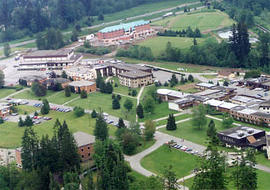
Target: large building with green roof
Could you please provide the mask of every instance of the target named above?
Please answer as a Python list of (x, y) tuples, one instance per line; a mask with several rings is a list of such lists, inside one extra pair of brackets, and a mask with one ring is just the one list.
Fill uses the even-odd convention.
[(150, 27), (150, 23), (149, 21), (139, 20), (140, 21), (136, 21), (128, 23), (124, 23), (104, 28), (97, 33), (97, 37), (99, 41), (103, 43), (105, 45), (115, 45), (120, 44), (125, 42), (129, 42), (135, 39), (145, 38), (145, 37), (154, 35), (155, 31)]

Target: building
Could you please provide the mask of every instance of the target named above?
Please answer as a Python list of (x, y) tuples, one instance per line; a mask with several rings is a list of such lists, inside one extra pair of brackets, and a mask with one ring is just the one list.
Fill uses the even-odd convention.
[(43, 83), (47, 80), (47, 76), (37, 75), (29, 75), (27, 76), (21, 77), (19, 80), (19, 84), (23, 85), (24, 86), (32, 86), (32, 83), (35, 82)]
[(270, 111), (270, 100), (262, 102), (259, 104), (259, 110), (265, 113), (268, 113), (269, 115)]
[(78, 152), (80, 156), (82, 161), (86, 161), (92, 159), (92, 156), (94, 152), (94, 148), (93, 144), (95, 143), (95, 136), (87, 134), (88, 133), (80, 132), (80, 131), (73, 134), (75, 140), (78, 147)]
[(263, 99), (258, 98), (256, 97), (245, 95), (238, 95), (236, 96), (231, 98), (230, 101), (233, 103), (244, 105), (251, 104), (255, 104), (263, 102)]
[(126, 86), (132, 88), (137, 88), (142, 86), (146, 86), (152, 84), (153, 84), (153, 74), (151, 73), (141, 71), (137, 70), (132, 70), (134, 71), (125, 72), (118, 74), (119, 81), (121, 85)]
[(223, 69), (219, 71), (218, 72), (218, 76), (219, 78), (228, 79), (233, 79), (238, 76), (240, 75), (244, 75), (244, 74), (243, 70), (239, 69)]
[(87, 81), (81, 80), (83, 81), (74, 81), (70, 83), (69, 82), (69, 86), (73, 89), (74, 89), (74, 92), (79, 93), (84, 90), (85, 91), (88, 93), (93, 92), (97, 91), (96, 90), (96, 83), (91, 81)]
[(118, 45), (126, 42), (130, 42), (137, 39), (143, 39), (149, 36), (151, 36), (155, 35), (155, 31), (151, 28), (150, 23), (149, 21), (140, 20), (138, 21), (131, 22), (129, 23), (125, 23), (108, 27), (105, 28), (99, 31), (98, 30), (97, 37), (98, 41), (104, 45)]
[(201, 90), (211, 89), (212, 88), (216, 86), (216, 85), (209, 83), (199, 83), (195, 85), (195, 87)]
[(66, 67), (77, 64), (80, 60), (82, 56), (78, 54), (74, 54), (74, 51), (70, 49), (61, 49), (59, 50), (40, 50), (28, 53), (20, 57), (18, 70), (40, 70), (44, 71), (49, 70), (61, 70)]
[(185, 98), (185, 97), (190, 94), (188, 94), (178, 91), (167, 89), (158, 89), (157, 92), (158, 97), (162, 99), (162, 101), (171, 101), (180, 99)]
[(266, 150), (268, 159), (270, 160), (270, 132), (266, 132)]
[(266, 144), (265, 131), (249, 127), (241, 126), (240, 127), (236, 127), (225, 130), (217, 133), (218, 137), (222, 143), (223, 142), (226, 146), (241, 148), (247, 148), (249, 147), (254, 148), (259, 150), (263, 148)]
[(3, 118), (4, 118), (10, 114), (11, 110), (10, 108), (12, 107), (6, 103), (0, 103), (0, 117)]
[(71, 81), (69, 79), (63, 78), (49, 78), (51, 79), (47, 79), (45, 82), (46, 85), (48, 89), (53, 88), (55, 85), (60, 84), (63, 89), (67, 86), (68, 86)]

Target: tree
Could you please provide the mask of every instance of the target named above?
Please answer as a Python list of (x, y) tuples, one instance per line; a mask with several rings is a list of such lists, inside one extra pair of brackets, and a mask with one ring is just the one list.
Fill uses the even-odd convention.
[(91, 114), (91, 115), (92, 118), (96, 118), (97, 117), (97, 113), (96, 113), (95, 109), (94, 109)]
[(172, 167), (170, 164), (169, 167), (166, 167), (163, 173), (164, 189), (167, 190), (176, 190), (178, 189), (178, 185), (177, 181), (178, 179), (174, 171), (172, 171)]
[(91, 171), (87, 173), (86, 177), (87, 181), (86, 179), (86, 184), (83, 184), (83, 190), (95, 190), (96, 188), (96, 186), (93, 179), (93, 175)]
[(84, 90), (82, 90), (80, 94), (81, 99), (86, 99), (87, 97), (87, 92)]
[(260, 55), (260, 65), (261, 67), (268, 66), (270, 63), (269, 50), (270, 42), (270, 38), (269, 34), (263, 32), (259, 34), (259, 43), (258, 48)]
[(173, 114), (169, 114), (169, 116), (167, 120), (166, 129), (169, 130), (176, 130), (177, 128), (177, 126), (175, 122), (175, 118)]
[(27, 116), (26, 117), (26, 118), (24, 122), (24, 125), (29, 127), (32, 126), (33, 126), (33, 122), (29, 115)]
[(137, 94), (137, 92), (134, 88), (131, 93), (131, 95), (135, 97)]
[(104, 16), (101, 12), (98, 16), (98, 20), (102, 21), (103, 19), (104, 21)]
[(64, 89), (65, 95), (66, 97), (70, 97), (71, 95), (71, 90), (69, 86), (66, 86)]
[(119, 118), (118, 124), (118, 128), (126, 128), (126, 126), (122, 118)]
[(76, 106), (73, 111), (74, 111), (74, 113), (76, 117), (80, 117), (84, 115), (85, 114), (85, 110), (83, 108), (79, 107)]
[(143, 107), (139, 102), (139, 105), (137, 107), (136, 112), (138, 116), (140, 119), (144, 118), (144, 112)]
[(206, 125), (207, 121), (206, 116), (205, 117), (206, 112), (205, 108), (203, 104), (200, 104), (198, 107), (194, 108), (193, 107), (192, 114), (192, 124), (197, 127), (199, 128), (197, 129), (202, 129), (202, 127)]
[(192, 189), (196, 190), (207, 189), (226, 189), (225, 167), (226, 165), (224, 156), (218, 152), (216, 147), (211, 147), (210, 152), (201, 158), (200, 159), (200, 168), (198, 172), (197, 171), (193, 182)]
[(118, 99), (116, 98), (114, 98), (112, 102), (112, 109), (120, 109), (120, 104)]
[(3, 124), (4, 122), (3, 118), (1, 116), (0, 118), (0, 124)]
[(194, 82), (194, 79), (193, 75), (189, 74), (188, 79), (188, 81), (193, 82)]
[(5, 76), (2, 70), (0, 70), (0, 88), (4, 88), (3, 87), (5, 83), (4, 80)]
[(124, 156), (122, 153), (120, 146), (113, 141), (109, 139), (105, 140), (106, 141), (100, 142), (101, 141), (96, 142), (94, 149), (95, 149), (94, 160), (98, 171), (97, 174), (97, 179), (98, 189), (104, 189), (102, 190), (113, 189), (127, 189), (129, 188), (128, 177), (127, 172), (128, 174), (128, 168), (125, 162)]
[(5, 57), (9, 57), (11, 53), (11, 49), (9, 44), (7, 43), (5, 43), (4, 46), (4, 51), (3, 49)]
[(178, 84), (178, 80), (175, 74), (173, 74), (170, 80), (170, 86), (173, 87)]
[(103, 141), (107, 139), (108, 137), (108, 129), (107, 124), (104, 119), (101, 113), (97, 115), (99, 116), (97, 117), (94, 131), (94, 134), (97, 140), (99, 140)]
[(129, 112), (131, 110), (133, 106), (133, 102), (129, 99), (126, 99), (125, 103), (124, 101), (124, 106)]
[(209, 145), (212, 146), (217, 146), (219, 144), (219, 140), (217, 134), (215, 124), (213, 120), (212, 119), (208, 125), (207, 131), (207, 135), (209, 139)]
[(253, 78), (257, 78), (261, 76), (261, 72), (258, 70), (249, 70), (251, 71), (247, 71), (245, 74), (244, 79)]
[(62, 71), (61, 77), (67, 79), (68, 77), (68, 76), (65, 71)]
[(227, 80), (226, 79), (223, 83), (223, 86), (228, 86), (229, 84)]
[(76, 29), (74, 29), (72, 30), (71, 41), (74, 42), (78, 41), (78, 35), (79, 37), (78, 32)]
[(225, 113), (222, 123), (222, 127), (225, 128), (231, 128), (233, 123), (233, 118), (228, 114), (226, 115)]
[(45, 86), (41, 84), (37, 81), (34, 81), (32, 84), (31, 89), (34, 94), (39, 97), (45, 96), (47, 92), (47, 90), (46, 86)]
[(145, 112), (148, 113), (152, 113), (154, 112), (155, 104), (154, 99), (150, 96), (146, 96), (146, 97), (143, 102), (143, 107)]
[(48, 100), (47, 99), (43, 99), (42, 102), (43, 104), (41, 108), (41, 114), (44, 115), (48, 114), (50, 110), (50, 106)]
[(156, 132), (156, 127), (154, 122), (151, 120), (147, 120), (146, 122), (145, 120), (144, 127), (145, 127), (144, 132), (144, 138), (148, 141), (152, 140), (154, 136), (155, 130)]
[(233, 171), (231, 176), (235, 185), (239, 190), (252, 189), (257, 189), (257, 176), (256, 167), (255, 169), (256, 161), (255, 152), (253, 149), (249, 149), (247, 150), (247, 154), (245, 157), (243, 153), (242, 152), (241, 159), (239, 160), (237, 159), (234, 163)]
[(19, 119), (18, 125), (19, 127), (23, 127), (25, 125), (23, 120), (20, 116)]
[(123, 148), (124, 155), (125, 154), (130, 155), (134, 154), (136, 149), (139, 144), (139, 142), (137, 136), (135, 135), (129, 130), (124, 129), (123, 131), (122, 129), (122, 133), (120, 139), (121, 137), (121, 145)]

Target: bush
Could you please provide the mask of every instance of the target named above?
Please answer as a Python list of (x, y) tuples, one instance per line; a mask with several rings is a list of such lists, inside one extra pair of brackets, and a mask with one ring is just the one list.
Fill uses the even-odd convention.
[(83, 100), (84, 99), (87, 98), (87, 94), (85, 90), (82, 90), (80, 96)]
[(74, 109), (74, 113), (76, 117), (80, 117), (84, 115), (85, 114), (85, 110), (83, 108), (79, 107), (76, 106)]
[(134, 98), (137, 94), (137, 92), (134, 88), (131, 93), (131, 94)]

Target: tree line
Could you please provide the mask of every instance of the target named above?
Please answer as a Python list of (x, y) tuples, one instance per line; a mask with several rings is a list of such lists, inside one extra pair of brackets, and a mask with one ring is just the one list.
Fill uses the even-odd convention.
[(162, 31), (157, 33), (158, 36), (164, 36), (177, 37), (177, 36), (181, 37), (185, 37), (198, 38), (202, 37), (202, 35), (199, 29), (197, 28), (194, 30), (192, 30), (190, 26), (185, 30), (186, 29), (181, 30), (177, 31), (179, 30), (168, 30)]
[(120, 0), (122, 1), (114, 0), (109, 1), (105, 0), (34, 0), (36, 1), (29, 0), (0, 0), (0, 42), (5, 42), (16, 39), (22, 38), (26, 36), (31, 36), (36, 33), (41, 32), (48, 28), (54, 28), (65, 29), (80, 22), (80, 25), (89, 26), (93, 23), (94, 17), (100, 20), (104, 20), (104, 14), (112, 13), (116, 12), (151, 2), (158, 2), (162, 0)]

